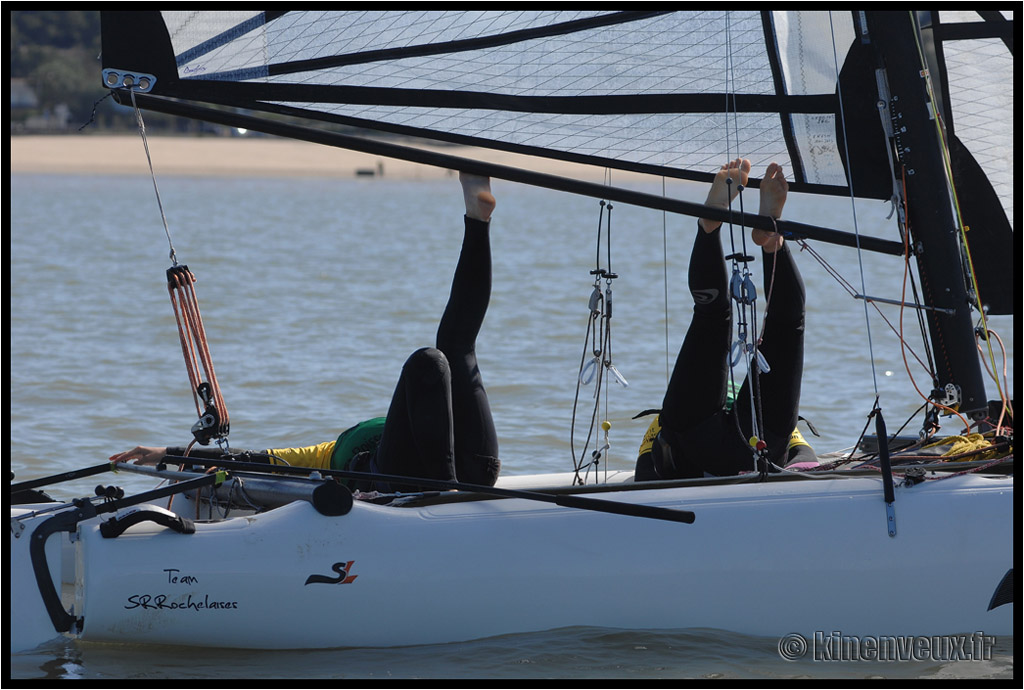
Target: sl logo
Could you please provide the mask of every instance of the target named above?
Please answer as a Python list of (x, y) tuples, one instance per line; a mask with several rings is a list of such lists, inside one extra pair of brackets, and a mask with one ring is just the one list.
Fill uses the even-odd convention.
[(304, 584), (307, 585), (314, 583), (335, 584), (350, 584), (359, 576), (355, 575), (348, 575), (354, 561), (349, 561), (347, 562), (340, 562), (333, 564), (331, 568), (337, 575), (337, 577), (333, 577), (314, 574), (309, 576)]

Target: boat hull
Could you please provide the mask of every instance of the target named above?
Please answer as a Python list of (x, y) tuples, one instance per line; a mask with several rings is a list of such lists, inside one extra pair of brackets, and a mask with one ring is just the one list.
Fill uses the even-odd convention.
[(328, 517), (301, 501), (264, 513), (196, 526), (195, 534), (182, 534), (148, 522), (132, 527), (116, 538), (103, 538), (97, 520), (80, 523), (74, 548), (75, 609), (83, 640), (254, 648), (315, 648), (442, 643), (579, 625), (627, 629), (714, 628), (755, 635), (806, 635), (903, 636), (979, 632), (1001, 636), (1012, 632), (1012, 604), (988, 610), (994, 590), (1012, 565), (1012, 479), (963, 476), (896, 489), (896, 537), (889, 537), (880, 481), (871, 477), (666, 488), (595, 494), (595, 498), (693, 510), (697, 520), (688, 524), (602, 513), (516, 499), (465, 501), (402, 509), (357, 502), (348, 515)]

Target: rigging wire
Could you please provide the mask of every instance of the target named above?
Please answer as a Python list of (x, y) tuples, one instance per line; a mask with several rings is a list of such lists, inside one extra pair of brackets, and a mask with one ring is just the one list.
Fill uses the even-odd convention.
[[(829, 275), (854, 298), (863, 298), (866, 307), (869, 303), (899, 340), (904, 367), (915, 390), (921, 398), (926, 401), (925, 407), (937, 407), (947, 411), (951, 414), (956, 414), (955, 410), (942, 405), (921, 391), (916, 382), (907, 358), (908, 350), (921, 366), (933, 378), (934, 388), (938, 385), (922, 312), (918, 309), (918, 323), (927, 362), (922, 359), (909, 344), (904, 333), (903, 325), (906, 303), (906, 286), (909, 280), (914, 296), (914, 303), (918, 305), (921, 301), (917, 291), (917, 286), (910, 271), (909, 226), (909, 204), (906, 192), (905, 170), (901, 182), (893, 177), (893, 202), (898, 212), (898, 225), (904, 245), (904, 272), (902, 298), (900, 305), (899, 327), (894, 326), (874, 301), (861, 296), (837, 269), (829, 264), (812, 246), (802, 240), (797, 240), (801, 247), (824, 268)], [(894, 165), (891, 151), (887, 148), (891, 165)]]
[[(995, 337), (999, 344), (1001, 350), (1003, 363), (1002, 372), (1004, 386), (1009, 390), (1009, 383), (1007, 379), (1007, 357), (1005, 345), (999, 335), (995, 331), (985, 330), (988, 338)], [(1005, 404), (1001, 406), (1001, 411), (996, 426), (997, 433), (1002, 429), (1005, 416), (1009, 413), (1012, 421), (1013, 413), (1013, 409), (1012, 404)], [(989, 366), (983, 355), (985, 354), (979, 342), (978, 349), (982, 355), (981, 360), (986, 369), (987, 373), (998, 383), (996, 373)], [(981, 338), (981, 332), (976, 335), (977, 340)]]
[[(817, 262), (825, 271), (832, 278), (853, 298), (859, 297), (858, 293), (845, 277), (809, 244), (797, 238), (796, 243), (801, 247), (801, 251), (806, 253)], [(902, 345), (921, 366), (930, 372), (932, 368), (915, 351), (906, 340), (901, 328), (895, 326), (873, 300), (864, 300), (874, 308), (877, 314), (897, 337)]]
[[(847, 170), (847, 184), (850, 196), (851, 212), (856, 242), (856, 247), (861, 283), (861, 294), (867, 295), (863, 261), (863, 252), (861, 248), (859, 226), (854, 193), (852, 186), (852, 171)], [(828, 11), (829, 23), (832, 41), (835, 75), (839, 105), (840, 125), (842, 131), (847, 132), (845, 116), (845, 110), (838, 55), (836, 49), (836, 39), (832, 11)], [(866, 300), (863, 308), (871, 367), (872, 383), (877, 405), (879, 391), (870, 320)], [(843, 141), (846, 161), (851, 161), (848, 144), (848, 137), (844, 136)]]
[[(609, 433), (611, 426), (609, 419), (610, 378), (627, 388), (629, 384), (613, 363), (611, 325), (613, 296), (612, 291), (612, 281), (618, 277), (612, 270), (611, 219), (613, 205), (601, 199), (596, 241), (595, 268), (589, 273), (595, 277), (589, 303), (589, 318), (576, 386), (570, 430), (570, 449), (573, 457), (574, 471), (574, 483), (582, 485), (586, 482), (586, 475), (581, 478), (580, 473), (585, 471), (588, 475), (592, 466), (596, 472), (610, 447)], [(575, 433), (581, 386), (595, 383), (594, 398), (586, 440), (578, 458), (575, 446)], [(603, 445), (592, 451), (587, 461), (587, 451), (594, 436), (597, 415), (604, 402), (604, 419), (600, 425), (603, 432)], [(606, 268), (602, 268), (602, 231), (604, 235)], [(588, 349), (591, 353), (591, 360), (587, 361)], [(602, 280), (606, 284), (602, 291)], [(610, 184), (610, 179), (606, 178), (606, 183)], [(608, 469), (605, 461), (604, 470)]]
[[(903, 329), (903, 324), (906, 307), (906, 293), (908, 277), (910, 273), (910, 261), (909, 236), (910, 232), (909, 203), (906, 194), (906, 180), (899, 181), (893, 176), (893, 202), (898, 212), (898, 222), (904, 241), (904, 269), (903, 288), (900, 303), (899, 328), (897, 334), (900, 343), (905, 369), (916, 392), (935, 410), (941, 409), (960, 418), (967, 430), (971, 424), (956, 410), (941, 403), (933, 392), (932, 397), (922, 393), (915, 380), (906, 357), (907, 349), (932, 376), (934, 389), (938, 384), (934, 371), (934, 366), (925, 365), (907, 344)], [(964, 231), (951, 174), (951, 165), (948, 148), (942, 131), (941, 114), (936, 112), (936, 125), (941, 150), (944, 160), (945, 171), (952, 196), (954, 208), (961, 234), (965, 243)], [(852, 182), (848, 182), (857, 247), (863, 296), (867, 294), (865, 283), (859, 228), (852, 186)], [(876, 405), (879, 398), (876, 367), (873, 350), (873, 342), (867, 308), (868, 299), (864, 297), (864, 305), (873, 383), (875, 389)], [(836, 73), (836, 80), (840, 106), (841, 125), (845, 132), (845, 113), (841, 84), (839, 78), (838, 58), (835, 51), (835, 35), (831, 12), (829, 16), (833, 39), (833, 51)], [(922, 71), (932, 103), (936, 102), (921, 48), (919, 38), (915, 31), (915, 40), (922, 66)], [(922, 313), (918, 310), (918, 318), (928, 359), (933, 361), (924, 332), (925, 326)], [(921, 434), (935, 431), (937, 426), (928, 421)], [(916, 300), (917, 296), (916, 283), (910, 281)], [(847, 148), (846, 160), (850, 160), (848, 152), (848, 139), (844, 139), (844, 144)], [(913, 24), (919, 29), (916, 20), (911, 12)], [(883, 319), (895, 331), (892, 325), (883, 315)], [(887, 148), (892, 165), (892, 151)], [(971, 278), (975, 277), (972, 265)], [(883, 77), (879, 75), (880, 85)], [(984, 309), (981, 314), (984, 320)], [(930, 430), (929, 425), (936, 427)], [(876, 311), (881, 312), (876, 305)]]
[[(586, 462), (586, 454), (592, 440), (597, 413), (600, 408), (600, 397), (604, 372), (601, 363), (602, 348), (598, 343), (602, 336), (601, 322), (604, 311), (604, 296), (600, 288), (601, 277), (606, 271), (601, 268), (601, 231), (607, 202), (601, 199), (597, 231), (595, 269), (590, 272), (595, 278), (589, 302), (589, 317), (576, 385), (570, 428), (570, 449), (572, 454), (574, 467), (574, 484), (585, 485), (585, 477), (580, 477), (580, 472), (591, 467), (597, 451), (595, 451), (591, 462)], [(578, 458), (575, 449), (575, 431), (581, 386), (590, 384), (596, 378), (593, 405), (586, 440)], [(592, 358), (587, 362), (588, 348), (592, 354)]]
[[(666, 384), (668, 384), (671, 375), (670, 360), (669, 311), (669, 290), (668, 267), (667, 211), (662, 210), (663, 267), (664, 306), (665, 338), (665, 360)], [(667, 198), (666, 178), (662, 175), (662, 196)]]
[(735, 89), (731, 22), (732, 16), (731, 11), (725, 11), (725, 47), (726, 51), (725, 60), (725, 87), (723, 91), (726, 100), (723, 112), (725, 116), (725, 127), (726, 151), (728, 160), (733, 160), (734, 156), (729, 127), (730, 114), (732, 114), (733, 124), (735, 128), (737, 147), (739, 142), (739, 128), (736, 101), (735, 97), (730, 98), (730, 94), (734, 93), (733, 89)]
[[(760, 338), (758, 332), (756, 301), (757, 292), (749, 269), (749, 263), (754, 258), (747, 255), (746, 228), (741, 224), (738, 229), (731, 216), (734, 198), (732, 191), (733, 181), (731, 175), (727, 179), (730, 217), (727, 221), (732, 252), (727, 258), (732, 260), (732, 276), (730, 286), (730, 299), (737, 303), (739, 315), (735, 322), (737, 336), (729, 360), (730, 384), (736, 380), (736, 366), (741, 359), (745, 359), (751, 401), (750, 412), (751, 436), (746, 439), (738, 418), (734, 416), (738, 433), (747, 441), (752, 453), (754, 471), (766, 470), (767, 454), (762, 425), (760, 386), (756, 384), (759, 371), (769, 371), (769, 366), (757, 349)], [(735, 81), (734, 52), (732, 34), (732, 12), (726, 11), (725, 16), (725, 94), (724, 125), (727, 157), (730, 161), (739, 156), (740, 145), (740, 128)], [(745, 184), (739, 183), (735, 196), (742, 215)], [(736, 232), (740, 234), (740, 249), (736, 245)], [(752, 330), (748, 341), (748, 319)], [(759, 459), (765, 459), (765, 464), (759, 468)]]
[[(906, 372), (915, 390), (922, 399), (935, 410), (944, 410), (951, 415), (957, 415), (967, 429), (971, 424), (956, 410), (941, 403), (932, 396), (924, 394), (917, 385), (910, 367), (906, 360), (906, 352), (907, 348), (903, 330), (903, 317), (905, 312), (906, 284), (910, 269), (910, 209), (909, 200), (906, 189), (905, 170), (902, 170), (901, 193), (905, 208), (902, 215), (905, 226), (901, 229), (904, 239), (904, 259), (905, 263), (900, 314), (900, 329), (898, 334)], [(928, 340), (925, 333), (925, 325), (920, 311), (918, 315), (919, 327), (922, 333), (922, 340), (927, 345)], [(938, 380), (934, 372), (934, 366), (928, 369), (933, 379), (933, 387), (938, 388)], [(933, 433), (937, 428), (932, 428), (932, 423), (926, 420), (925, 432)], [(930, 349), (928, 361), (932, 361)], [(916, 284), (915, 286), (915, 300), (916, 298)]]
[[(912, 384), (919, 394), (927, 400), (929, 396), (924, 396), (920, 391), (906, 362), (906, 342), (902, 328), (906, 294), (906, 281), (909, 270), (910, 255), (909, 250), (909, 223), (905, 205), (901, 207), (898, 203), (901, 199), (906, 205), (905, 184), (901, 187), (894, 178), (894, 200), (899, 211), (897, 221), (903, 223), (902, 233), (904, 237), (904, 286), (900, 309), (900, 329), (898, 335), (907, 372)], [(848, 172), (848, 187), (857, 248), (858, 265), (861, 282), (861, 295), (867, 295), (863, 256), (863, 251), (860, 245), (860, 237), (858, 217), (852, 183), (853, 176)], [(880, 397), (872, 331), (870, 322), (867, 299), (865, 297), (863, 306), (875, 400), (873, 415), (880, 411), (878, 407)], [(836, 49), (835, 29), (831, 12), (829, 12), (829, 21), (832, 40), (835, 77), (839, 102), (840, 126), (846, 132), (845, 104), (840, 76), (838, 55)], [(844, 147), (847, 161), (851, 161), (848, 145), (848, 137), (844, 137)], [(933, 404), (938, 405), (936, 400)]]
[[(173, 265), (167, 271), (167, 286), (178, 329), (180, 342), (194, 401), (199, 419), (192, 427), (193, 438), (186, 450), (187, 456), (195, 442), (206, 444), (212, 439), (216, 439), (221, 448), (228, 449), (227, 437), (230, 425), (227, 410), (216, 376), (197, 299), (193, 285), (197, 280), (188, 267), (178, 263), (156, 178), (142, 114), (136, 102), (134, 88), (128, 88), (146, 155), (160, 213), (169, 247), (169, 256)], [(207, 379), (204, 383), (199, 371), (200, 363)]]
[(150, 171), (160, 215), (162, 220), (169, 247), (169, 256), (174, 266), (178, 265), (169, 227), (162, 203), (161, 197), (157, 183), (144, 123), (141, 111), (136, 102), (134, 89), (129, 89), (129, 92), (136, 117), (137, 123), (143, 143)]

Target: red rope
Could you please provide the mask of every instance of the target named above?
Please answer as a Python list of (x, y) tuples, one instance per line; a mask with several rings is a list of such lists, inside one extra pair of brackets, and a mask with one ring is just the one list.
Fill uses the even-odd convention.
[(185, 265), (168, 269), (168, 289), (178, 328), (180, 341), (197, 413), (201, 417), (206, 413), (205, 404), (200, 392), (204, 376), (209, 389), (209, 402), (215, 408), (219, 423), (212, 436), (222, 438), (227, 436), (229, 425), (228, 412), (218, 384), (194, 287), (196, 277)]

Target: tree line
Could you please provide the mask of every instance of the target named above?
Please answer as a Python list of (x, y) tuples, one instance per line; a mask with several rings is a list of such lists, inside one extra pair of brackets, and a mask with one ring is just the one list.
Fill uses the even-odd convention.
[[(87, 124), (84, 130), (133, 130), (137, 126), (130, 111), (103, 98), (109, 93), (102, 83), (100, 11), (65, 11), (16, 10), (10, 12), (9, 70), (12, 80), (23, 80), (35, 95), (36, 103), (30, 107), (10, 108), (11, 132), (24, 130), (26, 122), (62, 110), (67, 113), (67, 129), (72, 132)], [(147, 128), (188, 132), (194, 131), (196, 123), (157, 113), (146, 113)]]

